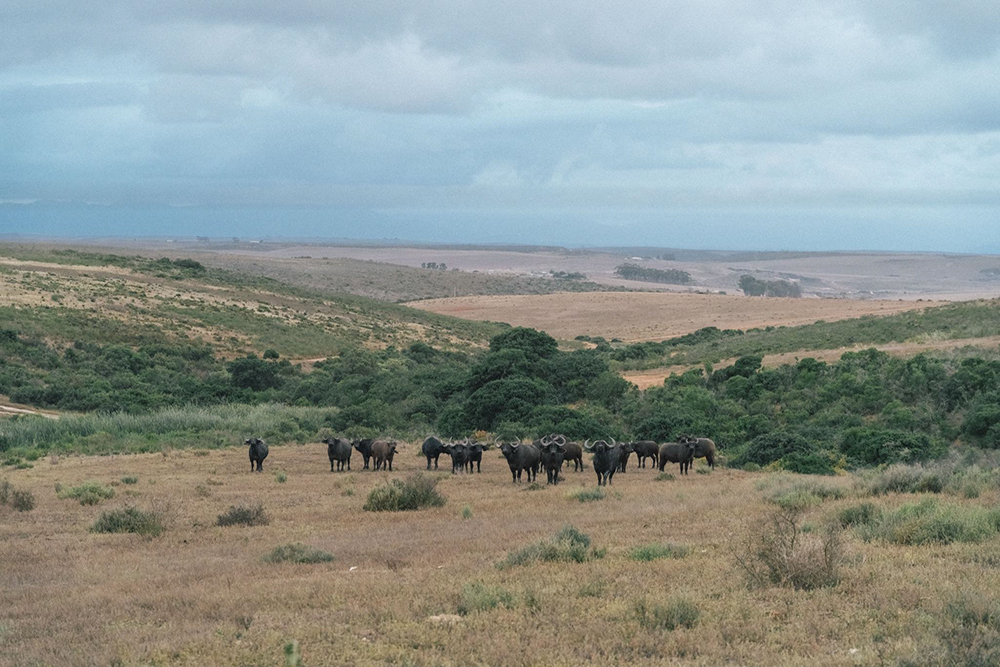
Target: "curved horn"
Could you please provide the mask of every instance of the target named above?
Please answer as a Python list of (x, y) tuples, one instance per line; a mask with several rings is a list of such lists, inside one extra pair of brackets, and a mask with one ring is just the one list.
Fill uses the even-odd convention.
[(613, 437), (611, 438), (612, 446), (617, 446), (617, 443)]
[(559, 444), (565, 445), (567, 442), (566, 436), (561, 434), (558, 434), (555, 439), (557, 439), (561, 441), (561, 443)]
[(589, 439), (586, 439), (583, 448), (589, 451), (593, 448), (590, 446), (589, 445)]

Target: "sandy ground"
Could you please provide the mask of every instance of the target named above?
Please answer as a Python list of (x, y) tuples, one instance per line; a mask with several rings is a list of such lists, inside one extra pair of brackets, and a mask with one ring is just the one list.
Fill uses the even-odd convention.
[[(770, 368), (797, 363), (800, 359), (811, 358), (829, 363), (839, 360), (844, 353), (860, 351), (864, 349), (875, 348), (897, 357), (911, 357), (921, 353), (961, 349), (965, 347), (996, 348), (1000, 345), (1000, 336), (938, 341), (923, 343), (899, 343), (876, 345), (866, 345), (820, 350), (804, 350), (779, 354), (765, 355), (762, 360), (762, 366)], [(623, 377), (642, 389), (661, 384), (670, 375), (683, 373), (700, 365), (680, 365), (642, 370), (622, 372)], [(733, 364), (736, 359), (727, 359), (712, 365), (715, 370)]]
[(931, 306), (931, 302), (828, 299), (749, 298), (740, 296), (657, 293), (582, 293), (541, 295), (465, 297), (418, 301), (407, 305), (438, 313), (475, 320), (491, 320), (540, 329), (559, 339), (568, 340), (580, 335), (602, 336), (610, 340), (617, 337), (624, 341), (657, 341), (692, 332), (704, 327), (746, 329), (770, 326), (809, 324), (821, 320), (832, 321), (870, 315), (884, 315)]

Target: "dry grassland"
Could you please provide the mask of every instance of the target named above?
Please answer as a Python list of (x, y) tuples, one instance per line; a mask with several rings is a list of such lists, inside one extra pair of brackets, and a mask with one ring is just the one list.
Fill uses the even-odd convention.
[(516, 296), (460, 297), (413, 302), (407, 305), (437, 313), (478, 321), (501, 321), (542, 330), (559, 339), (569, 340), (579, 335), (602, 336), (608, 339), (617, 337), (626, 342), (659, 341), (710, 326), (722, 329), (746, 329), (770, 326), (791, 326), (814, 323), (819, 320), (832, 321), (855, 318), (865, 315), (884, 315), (925, 308), (935, 304), (931, 302), (893, 301), (867, 301), (840, 299), (750, 298), (741, 296), (658, 293), (589, 293)]
[[(273, 447), (262, 474), (249, 473), (245, 450), (169, 451), (164, 454), (39, 460), (33, 469), (6, 472), (3, 478), (36, 494), (37, 509), (21, 514), (0, 505), (0, 665), (281, 665), (284, 645), (297, 640), (304, 665), (534, 665), (639, 664), (853, 665), (912, 658), (919, 665), (942, 648), (935, 634), (944, 604), (959, 592), (1000, 591), (1000, 571), (971, 554), (1000, 554), (999, 543), (905, 548), (848, 540), (846, 567), (839, 585), (808, 592), (782, 588), (747, 589), (730, 553), (743, 534), (759, 531), (771, 507), (761, 497), (775, 475), (728, 470), (658, 481), (655, 470), (633, 470), (618, 476), (606, 499), (584, 504), (566, 496), (580, 486), (595, 487), (594, 473), (568, 473), (560, 487), (531, 490), (512, 484), (504, 462), (488, 452), (481, 475), (438, 474), (446, 506), (414, 512), (372, 514), (361, 509), (370, 488), (424, 467), (413, 444), (400, 451), (394, 473), (359, 471), (331, 474), (323, 445)], [(568, 522), (591, 536), (595, 547), (608, 549), (604, 559), (582, 563), (537, 564), (500, 570), (494, 566), (508, 551), (552, 535)], [(169, 528), (158, 538), (89, 533), (88, 529), (102, 511), (128, 504), (165, 511)], [(694, 627), (670, 630), (645, 627), (636, 616), (637, 603), (666, 604), (687, 599), (700, 614)], [(137, 484), (118, 484), (116, 497), (93, 507), (57, 498), (55, 489), (90, 481), (113, 483), (124, 476), (137, 476)], [(463, 586), (476, 582), (508, 590), (511, 605), (457, 616)], [(297, 541), (333, 553), (334, 562), (306, 565), (265, 563), (261, 560), (272, 548)], [(217, 527), (215, 518), (232, 504), (261, 501), (273, 520), (265, 527)], [(636, 562), (627, 556), (632, 547), (664, 542), (691, 547), (687, 558)], [(818, 525), (848, 499), (811, 509), (806, 521)], [(995, 505), (996, 491), (957, 502)], [(842, 477), (823, 482), (847, 488), (852, 480)]]

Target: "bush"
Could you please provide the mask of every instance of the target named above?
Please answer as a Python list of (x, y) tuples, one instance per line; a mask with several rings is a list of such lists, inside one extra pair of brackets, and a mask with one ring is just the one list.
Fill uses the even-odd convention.
[(468, 519), (472, 518), (473, 514), (471, 507), (468, 504), (462, 507), (461, 515), (463, 519)]
[(121, 483), (128, 485), (132, 485), (137, 484), (138, 478), (134, 476), (126, 476), (121, 478)]
[(387, 484), (373, 488), (369, 494), (363, 509), (367, 511), (404, 511), (415, 510), (425, 507), (439, 507), (445, 505), (446, 499), (436, 491), (437, 479), (418, 473), (409, 477), (406, 481), (392, 480)]
[(146, 511), (133, 507), (126, 507), (122, 509), (103, 512), (90, 529), (91, 532), (100, 533), (132, 533), (150, 537), (157, 537), (164, 529), (163, 519), (161, 513), (156, 511)]
[(878, 507), (871, 503), (866, 502), (841, 509), (837, 515), (837, 519), (842, 527), (848, 527), (867, 526), (876, 522), (881, 517), (881, 511)]
[(515, 607), (515, 597), (513, 593), (506, 589), (499, 586), (488, 586), (480, 582), (474, 582), (463, 585), (457, 610), (461, 616), (476, 612), (489, 611), (499, 607), (510, 608)]
[(966, 542), (977, 543), (992, 537), (1000, 530), (1000, 510), (956, 505), (941, 505), (933, 498), (927, 498), (920, 502), (902, 505), (898, 509), (882, 512), (877, 519), (857, 527), (862, 538), (868, 541), (877, 539), (900, 545), (945, 544), (956, 542)]
[(768, 501), (785, 509), (801, 511), (809, 507), (821, 504), (825, 499), (839, 499), (845, 494), (841, 489), (809, 481), (797, 481), (795, 482), (781, 484), (764, 498)]
[(674, 474), (661, 472), (654, 479), (654, 481), (671, 481), (675, 480)]
[(496, 565), (500, 569), (542, 562), (583, 562), (603, 558), (605, 551), (589, 547), (591, 542), (589, 536), (579, 532), (574, 526), (568, 525), (563, 528), (552, 538), (535, 543), (518, 550), (509, 552), (505, 560)]
[(840, 527), (829, 526), (819, 535), (804, 535), (801, 524), (801, 510), (797, 508), (782, 508), (773, 514), (763, 528), (751, 530), (734, 551), (736, 564), (745, 574), (750, 585), (759, 587), (770, 585), (785, 586), (801, 590), (806, 590), (835, 585), (839, 580), (839, 568), (843, 559)]
[(333, 554), (299, 543), (293, 543), (277, 547), (262, 558), (263, 561), (271, 563), (278, 563), (287, 562), (299, 564), (312, 564), (317, 563), (330, 562), (334, 560)]
[(947, 650), (948, 665), (976, 666), (1000, 665), (1000, 602), (986, 597), (980, 594), (963, 594), (950, 601), (945, 608), (944, 621), (940, 626), (937, 634)]
[(13, 492), (14, 488), (8, 480), (3, 480), (0, 484), (0, 504), (7, 504), (10, 498), (10, 494)]
[(677, 559), (686, 557), (690, 551), (688, 547), (680, 545), (666, 544), (652, 544), (634, 547), (629, 553), (629, 557), (634, 560), (644, 562), (661, 559)]
[(667, 604), (652, 604), (643, 599), (636, 603), (634, 610), (640, 624), (643, 628), (672, 631), (680, 627), (691, 628), (697, 624), (700, 614), (698, 607), (692, 602), (684, 597), (672, 598)]
[(268, 525), (271, 519), (260, 502), (255, 505), (243, 504), (231, 506), (225, 513), (218, 515), (216, 525), (221, 526), (243, 525), (250, 526)]
[(882, 470), (868, 475), (861, 480), (860, 485), (863, 491), (869, 495), (884, 495), (890, 493), (940, 493), (945, 487), (946, 482), (951, 474), (951, 470), (939, 465), (926, 467), (922, 465), (894, 464)]
[(278, 483), (285, 483), (287, 480), (287, 474), (282, 471), (276, 471), (274, 474), (275, 478)]
[(57, 490), (57, 498), (64, 499), (70, 498), (79, 500), (81, 505), (94, 505), (100, 503), (102, 500), (114, 498), (115, 493), (114, 489), (109, 486), (104, 486), (96, 482), (85, 482), (84, 484), (66, 489)]
[(34, 509), (35, 505), (35, 500), (34, 496), (30, 491), (24, 490), (13, 490), (10, 494), (10, 503), (11, 507), (20, 512), (28, 512)]
[(593, 489), (582, 489), (572, 492), (567, 495), (568, 498), (575, 499), (581, 502), (590, 502), (602, 500), (607, 496), (601, 488), (598, 487)]

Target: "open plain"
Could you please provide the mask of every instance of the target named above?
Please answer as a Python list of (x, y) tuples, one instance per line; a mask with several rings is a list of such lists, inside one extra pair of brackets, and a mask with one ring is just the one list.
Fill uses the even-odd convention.
[[(160, 454), (40, 459), (32, 469), (5, 472), (3, 478), (37, 496), (37, 509), (21, 514), (0, 506), (0, 588), (0, 665), (280, 665), (285, 647), (297, 641), (303, 665), (466, 665), (685, 664), (856, 665), (908, 659), (920, 665), (944, 651), (935, 630), (950, 600), (1000, 587), (1000, 543), (899, 546), (848, 538), (838, 585), (809, 591), (780, 587), (749, 588), (735, 560), (742, 538), (762, 527), (775, 508), (763, 499), (774, 487), (803, 477), (695, 466), (697, 474), (661, 477), (650, 467), (617, 475), (603, 499), (585, 503), (571, 496), (582, 487), (596, 488), (592, 471), (568, 472), (558, 487), (515, 485), (497, 451), (486, 453), (482, 475), (436, 473), (446, 505), (412, 512), (365, 512), (362, 507), (370, 489), (425, 468), (415, 445), (404, 445), (392, 473), (364, 471), (356, 454), (350, 472), (330, 473), (323, 444), (273, 446), (262, 473), (249, 473), (245, 449), (165, 450)], [(497, 569), (508, 552), (551, 536), (568, 523), (587, 534), (605, 557), (586, 562), (538, 563)], [(129, 505), (162, 512), (168, 527), (159, 537), (96, 534), (88, 530), (102, 511)], [(261, 559), (278, 545), (300, 542), (333, 554), (332, 563), (269, 564)], [(219, 527), (215, 518), (233, 504), (262, 502), (270, 525)], [(57, 497), (56, 490), (89, 481), (114, 485), (116, 496), (91, 507)], [(679, 604), (694, 611), (695, 621), (671, 629), (656, 621), (654, 610)], [(855, 501), (845, 498), (810, 507), (803, 520), (815, 528)], [(662, 543), (687, 552), (683, 557), (644, 561), (632, 557), (632, 549)], [(852, 478), (840, 476), (822, 484), (850, 493)], [(998, 499), (992, 490), (964, 505), (993, 506)], [(899, 505), (905, 496), (874, 501), (885, 506)]]

